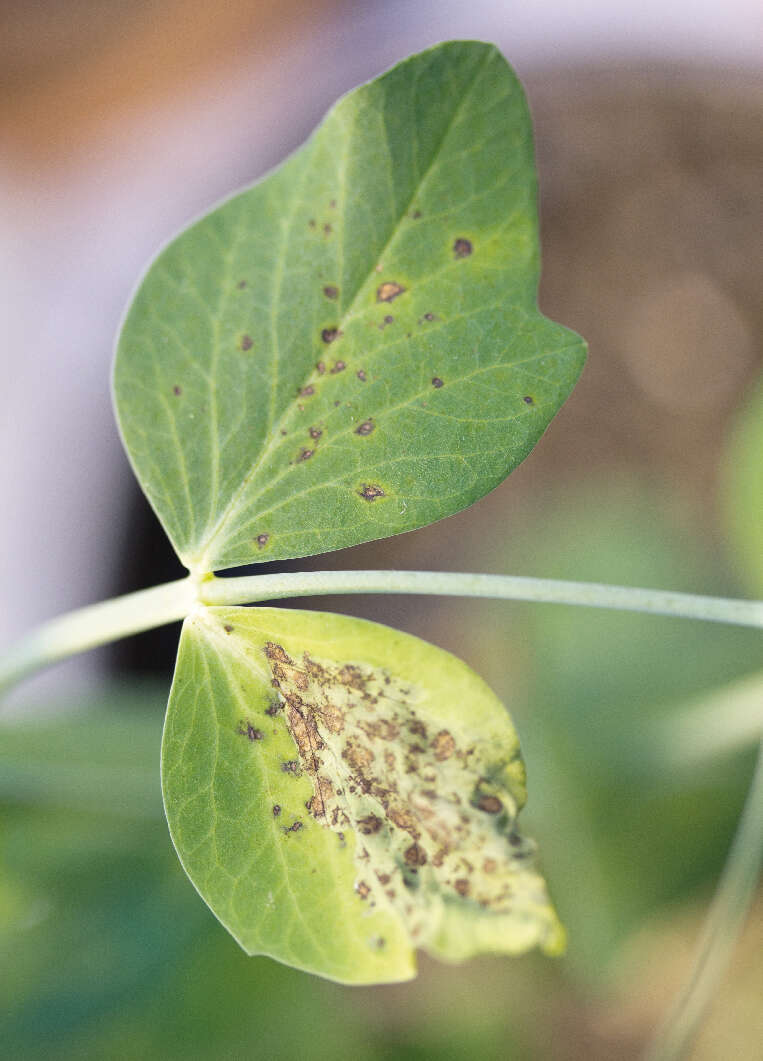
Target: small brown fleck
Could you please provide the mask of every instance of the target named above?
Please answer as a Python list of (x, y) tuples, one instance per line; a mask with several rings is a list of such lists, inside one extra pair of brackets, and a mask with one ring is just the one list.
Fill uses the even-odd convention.
[(390, 882), (391, 878), (389, 874), (376, 871), (377, 878), (382, 885), (386, 885)]
[(380, 497), (385, 497), (385, 492), (381, 487), (371, 484), (366, 484), (364, 483), (361, 490), (357, 493), (365, 500), (371, 502)]
[(523, 402), (526, 404), (530, 405), (534, 404), (534, 400), (532, 396), (527, 395), (523, 397)]
[(262, 533), (257, 536), (255, 540), (257, 545), (260, 549), (264, 548), (267, 544), (269, 540), (270, 535), (267, 533)]
[(453, 251), (456, 258), (458, 259), (470, 256), (473, 250), (472, 244), (468, 239), (462, 238), (455, 239), (453, 246)]
[(330, 208), (334, 208), (335, 209), (337, 205), (336, 199), (332, 199), (329, 204)]
[(395, 282), (388, 281), (383, 283), (378, 287), (376, 295), (378, 302), (390, 302), (405, 292), (406, 288)]
[(341, 334), (338, 328), (334, 327), (332, 328), (324, 328), (321, 332), (322, 341), (328, 344), (336, 340)]
[(297, 832), (303, 828), (303, 823), (298, 819), (293, 822), (291, 826), (283, 827), (283, 831), (285, 834)]
[(470, 886), (468, 879), (462, 878), (456, 880), (454, 883), (454, 887), (457, 893), (465, 898), (469, 894)]
[(315, 394), (315, 389), (313, 385), (307, 385), (299, 390), (299, 395), (305, 397), (311, 396)]
[(412, 217), (413, 219), (417, 219), (421, 218), (422, 215), (420, 210), (417, 209), (413, 211)]
[(439, 761), (443, 761), (449, 758), (454, 754), (456, 747), (455, 741), (451, 733), (446, 730), (441, 730), (432, 741), (431, 745), (434, 751), (435, 759)]
[(326, 298), (333, 300), (337, 299), (339, 294), (339, 290), (336, 286), (332, 285), (326, 285), (323, 289), (323, 293)]
[(493, 795), (481, 795), (476, 804), (479, 809), (490, 814), (497, 814), (503, 809), (503, 805), (500, 799)]
[(368, 436), (374, 431), (375, 425), (372, 420), (367, 420), (362, 423), (355, 429), (355, 433), (362, 436)]
[(512, 832), (508, 837), (508, 841), (512, 846), (517, 847), (521, 846), (522, 842), (521, 836), (515, 832)]
[(179, 385), (175, 385), (174, 387), (173, 385), (173, 394), (176, 396), (180, 396), (182, 393), (182, 389)]
[(330, 223), (325, 223), (323, 226), (323, 230), (325, 237), (331, 235), (333, 231), (332, 227)]
[(416, 843), (412, 843), (405, 851), (403, 856), (406, 863), (409, 867), (419, 867), (425, 865), (427, 861), (427, 857), (426, 852)]
[(237, 285), (238, 289), (242, 289), (246, 288), (247, 284), (247, 280), (240, 280)]
[(368, 379), (366, 373), (363, 369), (359, 369), (356, 374), (358, 379), (364, 382)]
[(430, 312), (428, 312), (423, 315), (423, 320), (430, 322), (435, 320), (434, 314)]
[(436, 376), (431, 379), (432, 386), (436, 389), (443, 387), (444, 381)]
[(281, 709), (283, 705), (279, 700), (274, 700), (265, 710), (266, 714), (271, 717), (275, 717)]
[(311, 218), (308, 222), (308, 227), (312, 229), (316, 228), (316, 220)]
[(346, 363), (341, 360), (337, 360), (334, 365), (330, 370), (330, 374), (338, 374), (346, 369)]
[(497, 861), (492, 858), (486, 858), (483, 863), (483, 871), (489, 874), (494, 872), (497, 868)]
[(272, 808), (272, 812), (274, 817), (278, 817), (281, 813), (282, 807), (278, 804), (274, 804)]
[(264, 735), (261, 730), (256, 729), (251, 723), (246, 723), (242, 720), (239, 724), (238, 731), (239, 735), (246, 736), (251, 742), (264, 740)]
[(382, 820), (374, 814), (371, 814), (357, 821), (358, 828), (362, 835), (372, 835), (378, 832), (382, 825)]
[(253, 341), (251, 337), (247, 334), (242, 336), (240, 343), (240, 347), (242, 351), (248, 351), (253, 345)]
[(316, 427), (311, 427), (309, 430), (310, 437), (314, 440), (318, 440), (322, 435), (322, 430)]
[(303, 448), (298, 458), (297, 457), (297, 462), (302, 462), (307, 460), (311, 458), (314, 454), (314, 450)]
[(319, 375), (323, 375), (326, 370), (325, 362), (320, 361), (316, 363), (316, 370)]
[(281, 771), (285, 773), (298, 774), (300, 771), (299, 762), (295, 760), (290, 760), (288, 761), (284, 761), (281, 765)]
[(224, 632), (229, 633), (233, 632), (234, 628), (232, 625), (228, 624), (224, 624)]
[(355, 885), (355, 890), (362, 900), (366, 900), (369, 895), (371, 890), (367, 884), (363, 881), (358, 881)]

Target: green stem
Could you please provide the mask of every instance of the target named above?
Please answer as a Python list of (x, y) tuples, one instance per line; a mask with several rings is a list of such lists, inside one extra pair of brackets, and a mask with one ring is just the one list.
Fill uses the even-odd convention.
[(99, 645), (183, 618), (198, 605), (234, 605), (301, 596), (370, 593), (425, 594), (571, 604), (641, 612), (758, 627), (763, 627), (763, 602), (726, 599), (660, 591), (513, 576), (405, 571), (323, 571), (221, 578), (193, 576), (83, 608), (46, 623), (22, 640), (0, 663), (0, 694), (31, 671)]
[(763, 742), (761, 742), (757, 764), (740, 822), (709, 914), (700, 937), (691, 974), (645, 1054), (645, 1061), (674, 1061), (686, 1055), (708, 1007), (716, 997), (719, 986), (743, 926), (755, 893), (763, 857)]
[(68, 613), (40, 626), (19, 642), (0, 662), (0, 694), (33, 671), (78, 653), (118, 639), (184, 618), (198, 601), (196, 580), (189, 577), (115, 598)]
[(207, 579), (200, 586), (200, 601), (208, 605), (223, 605), (265, 601), (281, 598), (321, 595), (371, 593), (428, 594), (570, 604), (641, 612), (750, 626), (763, 628), (763, 601), (736, 600), (599, 584), (512, 576), (412, 571), (319, 571)]

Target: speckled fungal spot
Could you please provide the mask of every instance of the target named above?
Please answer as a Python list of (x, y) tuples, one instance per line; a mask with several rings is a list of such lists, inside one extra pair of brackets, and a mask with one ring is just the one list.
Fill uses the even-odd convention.
[(376, 297), (378, 302), (390, 302), (404, 293), (407, 289), (399, 283), (388, 281), (380, 285), (377, 289)]
[(553, 938), (558, 929), (541, 876), (530, 866), (535, 846), (516, 831), (518, 803), (509, 778), (517, 772), (519, 753), (516, 743), (504, 749), (468, 728), (468, 704), (460, 727), (438, 725), (437, 708), (426, 688), (384, 669), (358, 661), (329, 661), (310, 654), (292, 655), (276, 642), (267, 642), (264, 653), (298, 757), (281, 768), (310, 777), (314, 793), (305, 806), (313, 820), (353, 845), (356, 869), (355, 892), (369, 908), (378, 907), (397, 913), (416, 947), (448, 948), (465, 933), (489, 941), (496, 925), (503, 932), (509, 923), (522, 936), (531, 921)]
[(251, 337), (247, 334), (242, 336), (240, 343), (240, 349), (243, 351), (247, 351), (251, 349), (253, 345), (253, 341)]
[(259, 549), (263, 549), (268, 543), (270, 536), (268, 533), (261, 533), (257, 535), (255, 540), (257, 545)]
[(455, 258), (462, 258), (470, 256), (473, 251), (473, 249), (471, 241), (465, 238), (457, 238), (453, 245), (453, 250)]

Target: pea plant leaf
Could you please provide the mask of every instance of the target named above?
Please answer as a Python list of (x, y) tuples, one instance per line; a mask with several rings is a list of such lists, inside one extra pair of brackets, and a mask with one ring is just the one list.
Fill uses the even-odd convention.
[(538, 945), (551, 954), (563, 948), (563, 932), (533, 861), (534, 844), (519, 834), (516, 817), (525, 799), (524, 767), (515, 730), (503, 705), (462, 661), (416, 638), (363, 620), (315, 612), (239, 607), (198, 609), (185, 623), (163, 739), (163, 793), (171, 834), (182, 863), (204, 900), (244, 948), (338, 981), (358, 983), (404, 980), (415, 974), (414, 951), (418, 946), (443, 959), (460, 960), (479, 952), (518, 953)]
[(585, 345), (576, 335), (542, 317), (537, 309), (538, 255), (535, 175), (530, 121), (521, 87), (500, 53), (488, 44), (451, 41), (413, 57), (341, 99), (306, 145), (267, 178), (213, 210), (167, 246), (147, 272), (125, 319), (115, 363), (114, 392), (120, 429), (135, 472), (184, 564), (196, 572), (322, 552), (406, 531), (452, 514), (492, 490), (529, 453), (569, 393), (582, 367)]

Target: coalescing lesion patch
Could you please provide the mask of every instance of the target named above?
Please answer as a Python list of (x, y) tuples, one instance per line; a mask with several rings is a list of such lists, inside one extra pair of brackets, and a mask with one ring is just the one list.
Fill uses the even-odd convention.
[(303, 771), (312, 779), (313, 793), (306, 806), (315, 821), (349, 839), (354, 833), (357, 870), (356, 892), (370, 907), (387, 906), (402, 918), (414, 945), (449, 951), (455, 915), (478, 931), (484, 946), (485, 922), (494, 922), (496, 927), (519, 926), (524, 939), (531, 924), (536, 937), (515, 949), (536, 944), (558, 950), (560, 927), (549, 901), (543, 880), (532, 866), (536, 845), (517, 831), (523, 770), (516, 740), (505, 748), (468, 730), (438, 722), (437, 706), (425, 689), (384, 669), (358, 662), (339, 663), (304, 654), (296, 660), (278, 643), (266, 642), (265, 653)]

